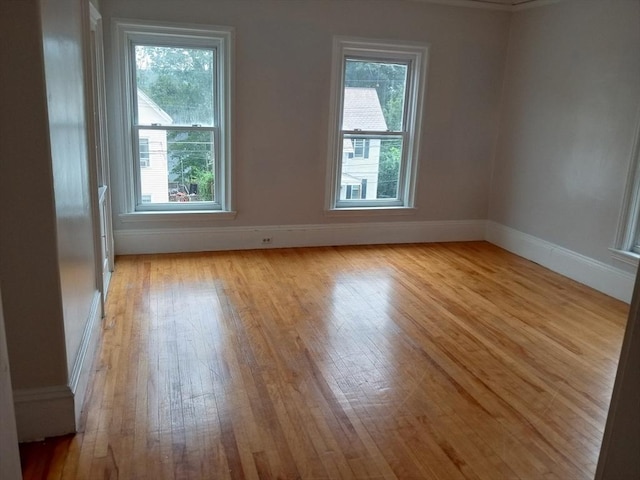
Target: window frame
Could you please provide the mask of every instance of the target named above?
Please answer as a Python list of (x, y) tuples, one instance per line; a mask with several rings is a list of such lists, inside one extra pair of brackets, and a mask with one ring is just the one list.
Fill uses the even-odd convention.
[[(415, 202), (415, 192), (420, 143), (422, 114), (426, 87), (429, 45), (417, 43), (346, 37), (334, 37), (333, 49), (329, 128), (328, 161), (325, 200), (326, 212), (387, 210), (400, 209), (413, 209)], [(347, 59), (366, 60), (381, 62), (399, 62), (408, 64), (403, 124), (401, 133), (353, 131), (342, 131), (343, 119), (344, 86), (345, 67)], [(398, 195), (396, 199), (340, 200), (340, 184), (342, 169), (343, 141), (348, 138), (358, 137), (382, 139), (385, 135), (392, 139), (401, 135), (403, 147), (398, 184)]]
[[(119, 77), (119, 96), (121, 100), (122, 129), (121, 154), (123, 161), (123, 189), (122, 210), (124, 214), (173, 213), (232, 212), (233, 200), (231, 184), (232, 162), (232, 109), (234, 69), (233, 57), (234, 49), (234, 29), (229, 27), (149, 22), (133, 20), (114, 19), (114, 50), (116, 54), (116, 67)], [(136, 73), (134, 51), (135, 45), (215, 49), (214, 88), (214, 126), (198, 128), (213, 131), (216, 184), (214, 202), (172, 202), (152, 204), (143, 202), (140, 186), (139, 130), (148, 128), (137, 124), (137, 101), (135, 77)], [(186, 128), (180, 125), (152, 126), (147, 129), (175, 130)]]
[(634, 266), (638, 266), (640, 259), (640, 114), (637, 120), (636, 132), (633, 143), (631, 159), (630, 160), (622, 207), (619, 215), (617, 232), (614, 245), (610, 250), (614, 258), (623, 262)]

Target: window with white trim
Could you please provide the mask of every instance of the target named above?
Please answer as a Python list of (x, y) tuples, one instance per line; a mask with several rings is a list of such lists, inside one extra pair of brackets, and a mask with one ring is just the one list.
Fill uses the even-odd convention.
[(120, 48), (120, 61), (123, 99), (124, 137), (128, 195), (127, 208), (129, 212), (209, 210), (230, 211), (231, 113), (231, 73), (232, 29), (216, 27), (189, 27), (140, 23), (117, 22), (116, 26)]
[(420, 132), (420, 126), (428, 50), (426, 46), (406, 43), (356, 39), (335, 38), (334, 45), (331, 122), (327, 195), (328, 210), (380, 208), (413, 208)]
[(618, 229), (614, 246), (612, 249), (616, 257), (621, 260), (637, 265), (640, 254), (640, 125), (638, 125), (634, 141), (632, 157), (630, 162), (622, 209), (620, 213), (619, 220)]

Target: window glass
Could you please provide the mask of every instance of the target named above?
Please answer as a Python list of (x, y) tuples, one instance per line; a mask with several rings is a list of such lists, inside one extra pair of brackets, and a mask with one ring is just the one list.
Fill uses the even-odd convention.
[(389, 62), (379, 62), (347, 58), (345, 64), (343, 116), (343, 130), (388, 131), (402, 131), (407, 80), (408, 65)]
[(143, 94), (145, 99), (138, 98), (137, 104), (145, 108), (138, 111), (138, 123), (144, 125), (158, 124), (165, 125), (154, 110), (158, 108), (168, 116), (172, 125), (193, 125), (214, 126), (214, 51), (209, 49), (165, 47), (146, 45), (135, 45), (136, 82), (138, 97)]

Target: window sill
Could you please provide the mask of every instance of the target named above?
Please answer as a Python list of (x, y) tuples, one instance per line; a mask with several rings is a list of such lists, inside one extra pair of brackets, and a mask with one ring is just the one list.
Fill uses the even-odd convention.
[(358, 207), (356, 208), (337, 208), (325, 210), (325, 215), (338, 217), (347, 216), (372, 216), (395, 215), (414, 215), (418, 210), (414, 207)]
[(610, 248), (611, 255), (614, 259), (627, 264), (637, 267), (639, 264), (640, 259), (640, 255), (634, 252), (616, 249), (614, 248)]
[(200, 211), (181, 211), (169, 212), (165, 211), (159, 212), (150, 211), (146, 212), (132, 212), (119, 215), (119, 219), (124, 223), (157, 222), (173, 222), (227, 220), (232, 220), (236, 218), (237, 212), (233, 211), (202, 210)]

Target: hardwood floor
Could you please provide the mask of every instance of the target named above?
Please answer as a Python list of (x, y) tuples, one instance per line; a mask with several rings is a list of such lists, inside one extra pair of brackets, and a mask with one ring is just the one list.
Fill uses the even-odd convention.
[(486, 243), (470, 243), (272, 250), (118, 257), (94, 374), (83, 415), (83, 429), (79, 434), (22, 446), (24, 478), (70, 479), (329, 479), (588, 479), (593, 478), (615, 374), (628, 306)]

